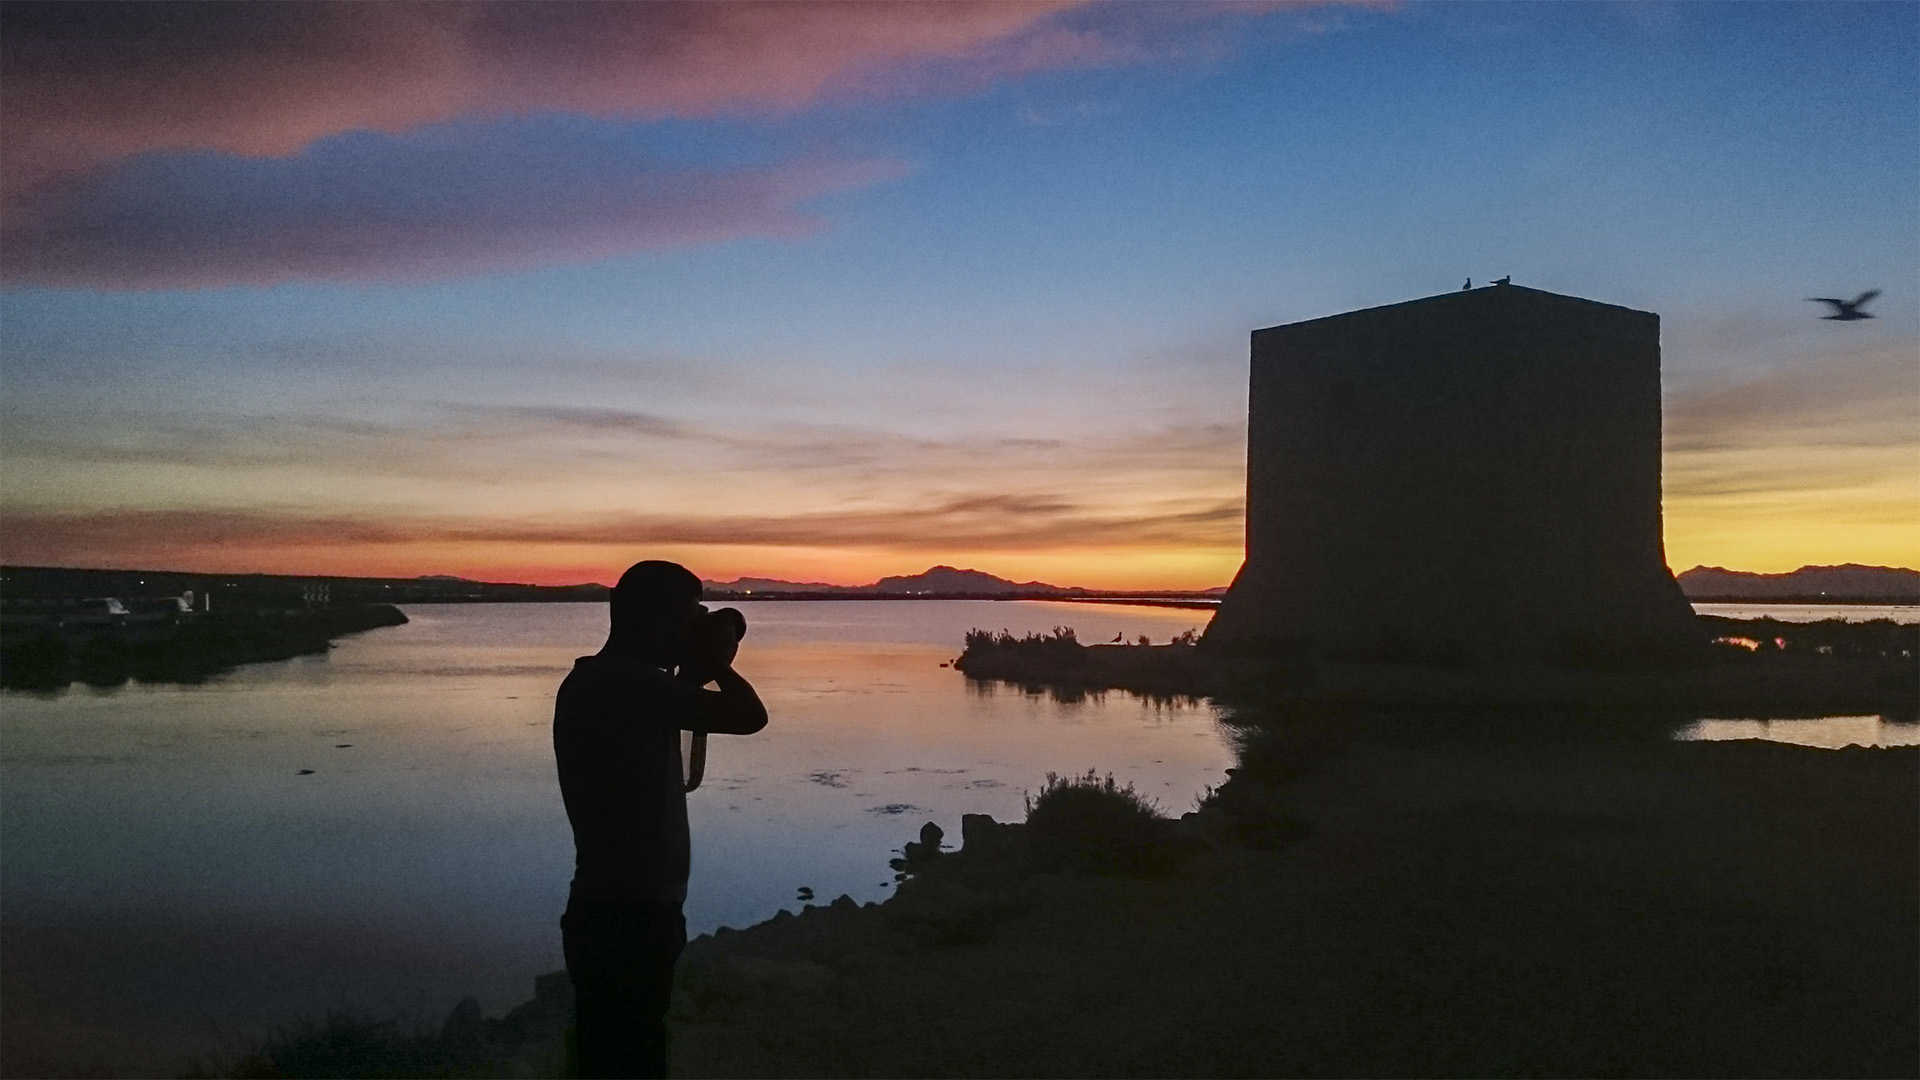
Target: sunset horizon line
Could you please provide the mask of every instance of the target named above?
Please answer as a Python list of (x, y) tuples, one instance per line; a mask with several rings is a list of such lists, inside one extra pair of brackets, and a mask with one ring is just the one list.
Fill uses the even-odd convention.
[[(486, 571), (433, 570), (417, 573), (391, 572), (320, 572), (277, 569), (83, 565), (56, 563), (0, 562), (0, 571), (37, 571), (44, 570), (177, 576), (334, 579), (409, 582), (443, 579), (493, 586), (558, 588), (611, 587), (623, 566), (607, 572), (608, 580), (535, 572), (490, 574)], [(919, 576), (942, 570), (985, 574), (1013, 584), (1098, 593), (1201, 593), (1226, 589), (1231, 585), (1231, 578), (1216, 585), (1099, 585), (1045, 580), (1035, 575), (989, 570), (960, 561), (939, 561), (920, 569), (883, 573), (869, 580), (828, 580), (819, 575), (785, 576), (775, 573), (753, 571), (708, 575), (689, 565), (708, 585), (725, 585), (743, 580), (759, 580), (799, 586), (812, 585), (838, 589), (871, 588), (887, 578)], [(1716, 563), (1699, 563), (1684, 570), (1668, 569), (1674, 576), (1698, 570), (1767, 576), (1783, 576), (1799, 572), (1850, 568), (1914, 572), (1920, 568), (1847, 560), (1807, 563), (1785, 570), (1739, 569)]]

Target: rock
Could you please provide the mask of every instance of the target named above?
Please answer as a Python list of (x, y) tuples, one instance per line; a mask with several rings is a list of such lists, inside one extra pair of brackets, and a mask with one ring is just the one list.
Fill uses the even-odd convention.
[(1016, 844), (1022, 828), (1018, 823), (1000, 823), (987, 814), (967, 814), (962, 816), (962, 851), (969, 855), (990, 857), (1006, 852)]
[(829, 904), (830, 909), (840, 911), (858, 910), (859, 904), (848, 894), (842, 894)]
[(961, 823), (962, 849), (971, 853), (985, 847), (991, 846), (1001, 833), (1002, 827), (992, 816), (985, 814), (963, 814)]
[(903, 848), (904, 862), (908, 864), (930, 860), (939, 856), (944, 833), (936, 823), (929, 821), (922, 826), (919, 841), (909, 841)]
[(469, 996), (461, 999), (449, 1014), (441, 1030), (441, 1042), (449, 1048), (470, 1049), (478, 1046), (484, 1040), (485, 1026), (484, 1018), (479, 1001), (475, 997)]

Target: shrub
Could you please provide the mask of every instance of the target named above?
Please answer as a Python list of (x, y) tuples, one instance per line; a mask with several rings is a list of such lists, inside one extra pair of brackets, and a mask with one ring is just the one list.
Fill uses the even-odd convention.
[(1078, 647), (1076, 632), (1072, 627), (1055, 626), (1049, 634), (1031, 632), (1017, 638), (1004, 628), (997, 632), (976, 628), (970, 629), (965, 636), (965, 649), (970, 650), (1014, 650), (1029, 651), (1055, 649), (1073, 649)]
[(1026, 796), (1026, 832), (1032, 853), (1044, 864), (1070, 863), (1095, 869), (1128, 871), (1142, 869), (1153, 861), (1152, 848), (1160, 839), (1168, 820), (1160, 814), (1157, 802), (1138, 793), (1131, 783), (1119, 785), (1110, 773), (1103, 777), (1091, 768), (1084, 774), (1068, 778), (1049, 772), (1039, 793)]

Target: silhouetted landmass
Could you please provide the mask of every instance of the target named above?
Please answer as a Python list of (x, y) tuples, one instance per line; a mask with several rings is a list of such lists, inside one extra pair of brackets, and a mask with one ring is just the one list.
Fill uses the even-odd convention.
[[(252, 603), (257, 598), (296, 595), (309, 586), (327, 586), (334, 601), (404, 603), (607, 602), (608, 587), (597, 583), (554, 586), (479, 581), (444, 575), (402, 578), (206, 573), (175, 571), (0, 566), (0, 594), (9, 597), (56, 596), (172, 596), (188, 590)], [(921, 574), (884, 578), (868, 585), (849, 586), (755, 578), (703, 582), (708, 598), (715, 600), (958, 599), (1202, 599), (1220, 596), (1224, 588), (1191, 592), (1096, 590), (1034, 582), (1017, 583), (978, 571), (936, 566)]]
[(404, 613), (387, 604), (352, 604), (305, 611), (236, 610), (198, 615), (165, 624), (51, 626), (14, 626), (0, 637), (0, 687), (54, 692), (76, 682), (98, 687), (117, 686), (133, 678), (143, 682), (196, 683), (245, 663), (280, 660), (329, 650), (334, 637), (408, 622)]
[(1737, 710), (1740, 716), (1791, 716), (1866, 710), (1911, 715), (1920, 703), (1920, 627), (1887, 621), (1795, 623), (1696, 616), (1701, 647), (1683, 660), (1650, 664), (1632, 653), (1575, 655), (1560, 664), (1488, 663), (1464, 654), (1423, 650), (1414, 642), (1403, 652), (1384, 651), (1367, 656), (1302, 648), (1289, 655), (1239, 657), (1181, 643), (1164, 645), (1080, 644), (1069, 627), (1021, 638), (975, 630), (954, 665), (970, 678), (1003, 680), (1034, 692), (1071, 696), (1113, 688), (1160, 696), (1432, 707), (1616, 707)]
[(1016, 593), (1037, 596), (1084, 593), (1085, 589), (1057, 586), (1036, 581), (1017, 583), (982, 571), (939, 565), (917, 574), (884, 577), (868, 585), (850, 586), (794, 582), (762, 578), (742, 578), (731, 581), (703, 581), (709, 594), (732, 596), (775, 594), (804, 594), (815, 597), (860, 597), (865, 598), (907, 596), (926, 598), (933, 596), (989, 597)]
[(606, 602), (608, 587), (595, 583), (558, 586), (482, 582), (440, 575), (411, 578), (352, 577), (328, 575), (279, 575), (17, 566), (0, 567), (0, 595), (8, 599), (39, 596), (172, 596), (192, 589), (198, 596), (211, 596), (217, 611), (225, 599), (245, 605), (298, 595), (309, 586), (325, 586), (336, 603)]
[(1698, 566), (1677, 575), (1678, 584), (1691, 601), (1710, 602), (1909, 604), (1920, 604), (1920, 570), (1844, 563), (1836, 566), (1804, 566), (1788, 573), (1766, 574)]
[(918, 574), (884, 577), (868, 585), (846, 586), (756, 578), (703, 582), (709, 597), (720, 599), (1053, 599), (1119, 602), (1148, 601), (1183, 604), (1217, 599), (1227, 591), (1225, 587), (1196, 590), (1105, 590), (1074, 586), (1062, 586), (1036, 581), (1016, 582), (981, 571), (938, 565)]
[[(481, 581), (442, 575), (402, 578), (202, 573), (177, 571), (8, 566), (0, 569), (0, 596), (172, 596), (189, 589), (244, 599), (264, 593), (279, 595), (310, 585), (327, 585), (337, 601), (405, 603), (606, 602), (608, 587), (597, 583), (556, 586)], [(1029, 599), (1157, 603), (1163, 606), (1208, 607), (1228, 590), (1224, 587), (1202, 590), (1107, 590), (1033, 582), (1015, 582), (978, 571), (935, 566), (922, 574), (887, 578), (859, 587), (754, 577), (704, 582), (708, 596), (715, 600), (772, 599)], [(1920, 603), (1920, 570), (1852, 565), (1804, 568), (1785, 575), (1758, 574), (1699, 566), (1677, 576), (1690, 600), (1801, 603)]]

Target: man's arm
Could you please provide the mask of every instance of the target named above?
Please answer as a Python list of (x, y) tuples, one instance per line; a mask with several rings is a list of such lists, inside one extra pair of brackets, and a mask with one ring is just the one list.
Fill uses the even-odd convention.
[[(745, 735), (755, 734), (766, 726), (768, 719), (766, 710), (753, 687), (728, 664), (718, 668), (711, 678), (717, 689), (711, 691), (690, 686), (690, 705), (685, 730), (705, 734), (713, 733)], [(698, 674), (685, 677), (690, 682)]]

